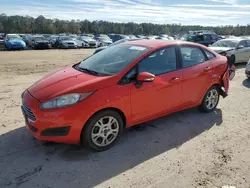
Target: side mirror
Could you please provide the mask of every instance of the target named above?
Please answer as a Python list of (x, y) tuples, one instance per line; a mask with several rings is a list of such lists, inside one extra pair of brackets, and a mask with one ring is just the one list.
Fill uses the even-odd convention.
[(137, 81), (144, 82), (153, 82), (155, 78), (155, 75), (152, 74), (147, 72), (142, 72), (138, 74), (137, 77)]
[(236, 48), (239, 49), (243, 49), (245, 47), (242, 45), (240, 45)]

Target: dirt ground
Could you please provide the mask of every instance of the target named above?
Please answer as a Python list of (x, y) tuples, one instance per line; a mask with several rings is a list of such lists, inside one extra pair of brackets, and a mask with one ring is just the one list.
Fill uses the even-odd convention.
[(238, 188), (250, 188), (250, 81), (246, 81), (244, 65), (237, 66), (237, 74), (231, 85), (229, 96), (225, 99), (221, 99), (218, 108), (214, 113), (202, 114), (196, 109), (186, 110), (127, 130), (114, 148), (101, 153), (96, 153), (77, 146), (55, 144), (44, 146), (33, 138), (26, 130), (20, 108), (21, 100), (20, 95), (27, 87), (46, 74), (55, 70), (60, 67), (78, 62), (93, 52), (92, 50), (77, 50), (22, 51), (10, 52), (0, 52), (0, 188), (13, 188), (17, 187), (24, 188), (82, 188), (95, 186), (105, 188), (136, 187), (178, 188), (234, 186)]

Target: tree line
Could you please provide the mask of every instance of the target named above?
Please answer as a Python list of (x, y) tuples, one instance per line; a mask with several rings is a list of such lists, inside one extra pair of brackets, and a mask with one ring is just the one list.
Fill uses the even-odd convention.
[(46, 34), (69, 33), (79, 34), (82, 33), (108, 33), (129, 34), (140, 35), (138, 34), (153, 35), (165, 34), (172, 35), (181, 35), (187, 33), (192, 30), (214, 30), (217, 34), (222, 35), (234, 35), (238, 36), (243, 35), (250, 35), (250, 25), (242, 26), (239, 25), (235, 26), (220, 26), (214, 27), (208, 26), (192, 25), (170, 24), (163, 24), (143, 23), (139, 23), (141, 24), (131, 22), (125, 23), (119, 23), (104, 21), (90, 21), (86, 19), (84, 20), (71, 20), (71, 21), (55, 19), (48, 19), (41, 15), (36, 18), (28, 16), (8, 16), (5, 14), (0, 14), (0, 33), (35, 33)]

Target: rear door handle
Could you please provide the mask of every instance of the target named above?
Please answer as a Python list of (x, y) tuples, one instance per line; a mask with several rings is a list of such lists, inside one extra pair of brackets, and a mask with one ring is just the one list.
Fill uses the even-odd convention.
[(205, 67), (204, 70), (206, 72), (211, 70), (213, 68), (209, 66), (210, 67)]

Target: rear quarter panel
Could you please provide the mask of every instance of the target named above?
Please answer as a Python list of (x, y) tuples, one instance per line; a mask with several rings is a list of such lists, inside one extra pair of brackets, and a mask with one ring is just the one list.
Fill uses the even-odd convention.
[(212, 85), (216, 84), (220, 84), (221, 86), (222, 82), (222, 79), (224, 75), (225, 74), (228, 67), (227, 60), (228, 59), (224, 56), (218, 55), (217, 56), (216, 58), (212, 60), (213, 68), (212, 81)]

